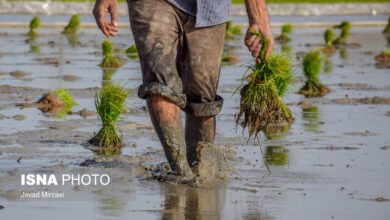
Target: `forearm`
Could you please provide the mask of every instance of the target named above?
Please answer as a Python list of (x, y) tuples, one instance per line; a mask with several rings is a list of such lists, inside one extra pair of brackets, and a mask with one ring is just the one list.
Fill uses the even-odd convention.
[(266, 0), (245, 0), (245, 3), (249, 21), (249, 24), (255, 24), (255, 23), (263, 25), (270, 25), (269, 18), (269, 16), (265, 1)]

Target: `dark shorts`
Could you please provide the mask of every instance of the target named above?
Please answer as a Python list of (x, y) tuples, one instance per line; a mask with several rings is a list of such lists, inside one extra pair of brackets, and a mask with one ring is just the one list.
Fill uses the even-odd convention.
[(195, 117), (214, 116), (220, 112), (224, 100), (216, 94), (219, 78), (221, 61), (225, 31), (225, 24), (202, 28), (195, 28), (195, 17), (181, 11), (171, 4), (163, 0), (128, 0), (130, 22), (132, 31), (139, 54), (143, 77), (143, 83), (138, 90), (138, 97), (145, 98), (151, 94), (156, 94), (161, 95), (187, 112), (192, 113)]

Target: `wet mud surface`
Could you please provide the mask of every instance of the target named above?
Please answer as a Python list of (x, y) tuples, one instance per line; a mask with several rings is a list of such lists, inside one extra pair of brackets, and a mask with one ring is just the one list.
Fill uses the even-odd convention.
[[(112, 74), (110, 79), (126, 83), (126, 89), (132, 91), (126, 101), (128, 111), (123, 114), (117, 124), (123, 139), (121, 155), (110, 157), (99, 156), (87, 142), (100, 127), (102, 123), (97, 119), (93, 98), (97, 89), (104, 83), (104, 73), (99, 65), (102, 59), (100, 48), (103, 37), (98, 30), (80, 30), (78, 38), (79, 44), (71, 44), (66, 37), (59, 34), (60, 29), (39, 29), (40, 36), (32, 43), (25, 43), (24, 29), (2, 29), (0, 45), (0, 151), (0, 219), (16, 219), (39, 218), (44, 207), (45, 218), (68, 219), (66, 213), (72, 212), (81, 218), (89, 219), (92, 215), (99, 219), (185, 219), (289, 219), (292, 215), (296, 219), (388, 219), (390, 215), (389, 207), (390, 191), (390, 135), (390, 75), (388, 69), (377, 68), (373, 54), (369, 56), (364, 53), (371, 50), (378, 54), (387, 44), (380, 27), (366, 28), (352, 28), (349, 42), (362, 47), (346, 47), (342, 53), (339, 47), (320, 74), (321, 81), (330, 89), (330, 93), (320, 98), (307, 98), (295, 93), (303, 84), (300, 56), (294, 61), (297, 77), (284, 99), (289, 106), (295, 119), (294, 123), (275, 126), (260, 135), (262, 152), (257, 142), (248, 139), (248, 133), (235, 125), (235, 117), (238, 112), (239, 94), (232, 95), (247, 67), (253, 60), (240, 39), (227, 41), (226, 45), (237, 58), (238, 63), (222, 66), (218, 93), (224, 98), (224, 106), (217, 118), (217, 131), (215, 144), (222, 150), (218, 153), (204, 151), (204, 159), (216, 163), (204, 164), (201, 171), (229, 177), (215, 178), (200, 186), (161, 181), (161, 175), (170, 174), (166, 168), (164, 152), (152, 127), (144, 101), (137, 97), (137, 88), (141, 82), (140, 61), (128, 59), (124, 54), (115, 54), (124, 59), (123, 66)], [(20, 186), (21, 173), (87, 174), (94, 173), (111, 175), (111, 183), (107, 186)], [(70, 95), (78, 102), (64, 118), (49, 117), (35, 107), (21, 108), (16, 104), (36, 102), (47, 92), (62, 87), (68, 88)], [(324, 28), (295, 29), (288, 44), (293, 57), (321, 45)], [(20, 199), (21, 192), (38, 190), (61, 191), (65, 193), (64, 199)], [(112, 40), (118, 49), (125, 49), (134, 42), (128, 29)], [(227, 160), (232, 167), (227, 168), (216, 162)], [(31, 52), (31, 45), (40, 47), (39, 52)], [(274, 29), (274, 35), (278, 36), (279, 30)], [(281, 45), (276, 44), (275, 49), (280, 49)], [(265, 161), (271, 171), (266, 170)], [(209, 167), (220, 167), (214, 171)]]

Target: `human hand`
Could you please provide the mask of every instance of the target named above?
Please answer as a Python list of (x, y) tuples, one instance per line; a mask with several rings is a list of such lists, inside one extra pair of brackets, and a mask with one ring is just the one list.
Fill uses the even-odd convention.
[[(96, 0), (93, 11), (93, 14), (95, 18), (96, 22), (98, 26), (106, 37), (113, 36), (115, 36), (118, 29), (117, 24), (118, 26), (118, 4), (117, 0)], [(106, 13), (109, 13), (111, 17), (111, 22), (107, 21), (105, 18)]]
[(272, 35), (271, 29), (269, 24), (265, 23), (253, 23), (249, 25), (247, 32), (245, 36), (245, 44), (252, 53), (252, 56), (256, 58), (256, 63), (259, 64), (261, 63), (261, 59), (258, 57), (263, 46), (261, 40), (257, 35), (253, 34), (254, 32), (261, 33), (262, 33), (263, 37), (268, 38), (269, 42), (268, 48), (266, 48), (265, 58), (267, 59), (271, 53), (274, 42)]

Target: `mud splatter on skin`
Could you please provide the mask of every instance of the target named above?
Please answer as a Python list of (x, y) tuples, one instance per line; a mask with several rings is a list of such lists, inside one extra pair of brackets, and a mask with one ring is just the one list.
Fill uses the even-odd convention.
[(180, 108), (166, 99), (161, 96), (155, 95), (150, 95), (147, 99), (147, 103), (150, 116), (156, 132), (164, 149), (166, 156), (171, 167), (173, 171), (179, 175), (189, 179), (193, 179), (193, 174), (188, 164), (185, 152), (184, 145), (184, 137), (180, 114)]
[(197, 150), (198, 142), (202, 142), (214, 144), (216, 124), (215, 117), (196, 117), (190, 113), (186, 113), (186, 122), (185, 131), (186, 149), (187, 159), (190, 166), (193, 167), (199, 160), (197, 157)]

